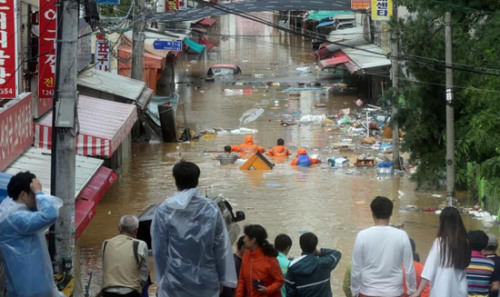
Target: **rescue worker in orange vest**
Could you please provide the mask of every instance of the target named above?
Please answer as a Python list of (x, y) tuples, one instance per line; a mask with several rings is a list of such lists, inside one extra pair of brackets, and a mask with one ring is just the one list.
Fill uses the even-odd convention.
[(232, 145), (231, 147), (231, 151), (239, 152), (240, 156), (240, 158), (247, 158), (253, 155), (258, 151), (262, 153), (264, 153), (265, 149), (264, 147), (255, 145), (253, 139), (252, 135), (247, 135), (244, 139), (243, 143), (239, 145)]
[(266, 155), (270, 156), (279, 157), (287, 157), (292, 154), (291, 153), (288, 148), (284, 146), (284, 140), (280, 138), (280, 139), (277, 140), (277, 146), (274, 147), (267, 152)]
[(308, 156), (306, 150), (303, 148), (299, 148), (297, 152), (297, 155), (293, 160), (290, 165), (293, 166), (305, 167), (309, 167), (310, 165), (317, 164), (321, 162), (320, 159), (314, 158)]

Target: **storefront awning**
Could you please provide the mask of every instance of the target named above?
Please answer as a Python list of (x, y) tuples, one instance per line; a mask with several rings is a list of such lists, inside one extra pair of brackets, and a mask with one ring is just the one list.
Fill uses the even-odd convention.
[[(103, 160), (88, 157), (76, 156), (75, 177), (75, 227), (76, 231), (75, 240), (81, 234), (95, 214), (95, 207), (105, 193), (116, 180), (116, 176), (111, 169), (102, 166)], [(6, 188), (11, 177), (18, 172), (28, 170), (35, 174), (42, 184), (44, 193), (50, 194), (51, 182), (51, 151), (34, 148), (30, 148), (23, 154), (2, 173), (0, 173), (0, 201), (4, 199), (7, 195)], [(96, 195), (89, 195), (89, 193), (96, 193)]]
[[(80, 130), (76, 140), (77, 155), (111, 157), (113, 153), (130, 132), (137, 119), (137, 114), (135, 105), (115, 102), (81, 95), (79, 98), (77, 111), (79, 120)], [(51, 112), (35, 123), (35, 146), (40, 148), (51, 149), (52, 139), (52, 112)]]
[[(160, 56), (148, 53), (143, 53), (143, 68), (148, 69), (148, 68), (159, 69), (163, 69), (165, 66), (165, 56)], [(129, 46), (121, 45), (118, 49), (118, 53), (119, 57), (124, 58), (124, 62), (119, 61), (119, 67), (121, 68), (130, 69), (132, 65), (131, 59), (129, 59), (132, 54), (132, 50)]]
[(207, 18), (203, 18), (201, 21), (197, 22), (197, 24), (208, 27), (212, 27), (214, 26), (216, 22), (215, 19), (213, 19), (209, 17)]
[(324, 69), (327, 68), (333, 68), (339, 65), (340, 64), (346, 63), (350, 61), (349, 57), (347, 57), (344, 53), (340, 52), (336, 52), (333, 57), (328, 59), (320, 60), (319, 64), (320, 68)]
[[(148, 104), (152, 96), (153, 91), (142, 81), (119, 75), (108, 72), (98, 70), (94, 68), (91, 68), (79, 73), (77, 79), (77, 83), (79, 88), (80, 94), (97, 97), (105, 99), (114, 99), (114, 97), (135, 101), (137, 106), (142, 109)], [(81, 87), (85, 88), (82, 91)]]
[(197, 43), (194, 41), (188, 38), (184, 38), (184, 40), (183, 40), (186, 45), (187, 46), (192, 50), (200, 54), (205, 50), (206, 46), (201, 44)]
[(346, 63), (346, 67), (353, 73), (362, 70), (366, 70), (374, 68), (387, 67), (391, 66), (391, 62), (386, 56), (383, 52), (381, 48), (374, 44), (367, 44), (369, 45), (364, 45), (353, 48), (343, 48), (342, 51), (351, 61)]
[(96, 212), (95, 207), (100, 201), (104, 195), (114, 183), (118, 176), (109, 168), (101, 166), (80, 193), (80, 194), (75, 201), (75, 240), (77, 240), (95, 215)]

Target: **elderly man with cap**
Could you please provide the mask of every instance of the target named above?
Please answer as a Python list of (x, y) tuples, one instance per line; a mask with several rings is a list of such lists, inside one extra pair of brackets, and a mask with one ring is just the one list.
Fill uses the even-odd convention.
[(493, 260), (495, 264), (491, 282), (491, 285), (489, 295), (491, 297), (495, 297), (499, 296), (500, 280), (500, 257), (496, 253), (498, 246), (498, 241), (496, 236), (492, 234), (487, 234), (489, 239), (487, 247), (483, 250), (483, 254), (487, 257)]

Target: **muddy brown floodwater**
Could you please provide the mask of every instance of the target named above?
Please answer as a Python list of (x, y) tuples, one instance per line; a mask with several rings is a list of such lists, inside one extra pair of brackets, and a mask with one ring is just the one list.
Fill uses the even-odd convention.
[[(123, 169), (120, 177), (97, 207), (97, 214), (78, 241), (83, 285), (86, 286), (91, 272), (90, 297), (100, 289), (101, 277), (100, 247), (103, 241), (116, 235), (119, 218), (124, 214), (140, 214), (148, 205), (159, 202), (176, 191), (171, 173), (173, 165), (182, 158), (197, 163), (201, 169), (200, 187), (205, 194), (211, 196), (221, 194), (229, 200), (235, 210), (244, 210), (247, 219), (239, 225), (257, 223), (266, 227), (271, 243), (279, 233), (287, 233), (294, 241), (289, 257), (300, 256), (298, 238), (303, 232), (312, 231), (319, 237), (319, 246), (338, 249), (343, 253), (342, 259), (332, 275), (332, 288), (335, 296), (343, 296), (342, 283), (345, 268), (350, 259), (356, 232), (373, 224), (369, 207), (370, 200), (379, 194), (393, 199), (395, 206), (392, 223), (404, 225), (404, 229), (416, 242), (418, 252), (424, 262), (437, 231), (438, 216), (431, 212), (407, 212), (402, 210), (408, 205), (415, 205), (419, 208), (437, 207), (445, 202), (445, 192), (414, 192), (415, 184), (409, 180), (409, 174), (387, 178), (377, 178), (376, 168), (355, 169), (346, 171), (333, 169), (326, 162), (327, 157), (343, 155), (338, 151), (331, 150), (332, 144), (347, 136), (336, 125), (307, 124), (282, 126), (280, 120), (297, 118), (304, 115), (332, 115), (345, 108), (356, 111), (355, 96), (334, 94), (326, 90), (301, 92), (299, 98), (282, 91), (287, 87), (297, 87), (298, 82), (311, 83), (320, 78), (324, 87), (334, 82), (323, 73), (319, 76), (315, 70), (311, 43), (299, 36), (293, 36), (237, 16), (230, 15), (217, 18), (217, 25), (210, 30), (209, 40), (218, 42), (217, 49), (209, 54), (207, 61), (181, 61), (177, 67), (177, 90), (184, 102), (185, 120), (181, 108), (177, 113), (178, 122), (197, 132), (217, 128), (240, 128), (239, 117), (248, 109), (258, 107), (265, 109), (264, 115), (242, 127), (259, 131), (253, 134), (256, 144), (269, 148), (275, 145), (277, 138), (283, 138), (294, 153), (298, 147), (305, 147), (310, 154), (317, 154), (324, 161), (320, 166), (309, 168), (292, 168), (289, 161), (277, 163), (271, 171), (240, 171), (238, 165), (223, 167), (211, 159), (214, 154), (206, 151), (221, 151), (225, 144), (240, 144), (246, 134), (221, 133), (207, 136), (184, 143), (171, 144), (157, 143), (132, 143), (131, 157), (123, 162)], [(202, 79), (209, 65), (219, 63), (234, 63), (241, 67), (243, 74), (236, 85), (226, 81), (206, 82)], [(481, 229), (498, 234), (497, 227), (484, 227), (479, 221), (463, 216), (468, 229)], [(252, 95), (227, 96), (223, 89), (252, 89)], [(377, 154), (372, 149), (353, 151), (350, 156), (366, 153)], [(299, 74), (297, 67), (310, 67), (311, 73)], [(272, 13), (254, 14), (263, 19), (272, 20)], [(280, 82), (269, 86), (261, 82)]]

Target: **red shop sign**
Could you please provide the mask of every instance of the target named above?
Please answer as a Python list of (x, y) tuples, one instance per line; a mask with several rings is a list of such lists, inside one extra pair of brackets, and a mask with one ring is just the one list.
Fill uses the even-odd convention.
[(0, 113), (0, 171), (2, 171), (6, 168), (33, 143), (33, 126), (32, 103), (32, 93), (24, 93), (19, 97), (24, 97), (19, 101), (1, 112)]
[(17, 97), (18, 76), (16, 73), (18, 62), (18, 57), (17, 52), (18, 48), (17, 37), (17, 1), (7, 0), (0, 0), (0, 99), (12, 99)]
[(56, 28), (57, 20), (57, 11), (56, 4), (57, 0), (39, 0), (40, 4), (39, 15), (40, 20), (39, 23), (40, 32), (39, 41), (39, 70), (38, 93), (37, 116), (41, 115), (52, 107), (52, 103), (55, 86), (56, 51), (56, 40), (57, 32)]

